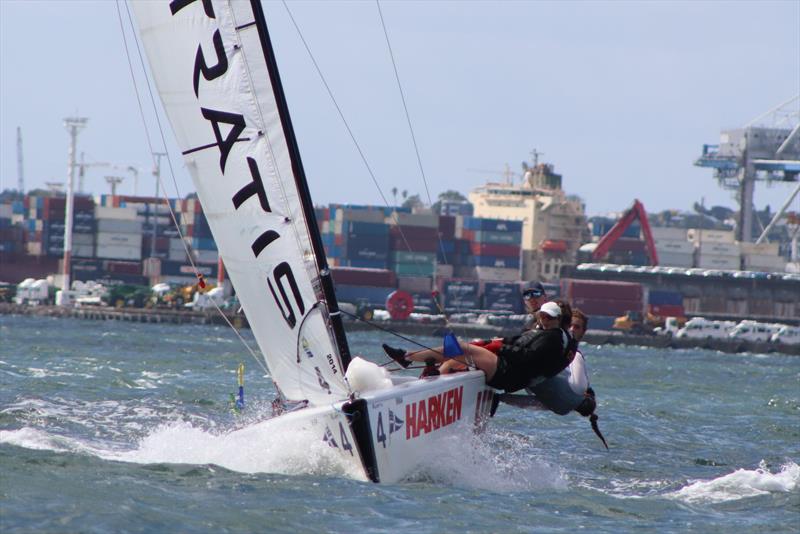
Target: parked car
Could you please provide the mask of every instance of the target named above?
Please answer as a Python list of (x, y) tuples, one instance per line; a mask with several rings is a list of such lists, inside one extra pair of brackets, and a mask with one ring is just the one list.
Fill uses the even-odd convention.
[(771, 341), (775, 343), (792, 344), (800, 344), (800, 327), (797, 327), (785, 325), (779, 329), (776, 333), (771, 336)]
[(676, 334), (677, 338), (721, 339), (727, 339), (729, 333), (736, 325), (736, 321), (713, 321), (700, 317), (696, 317), (689, 320)]
[(744, 320), (731, 330), (729, 336), (732, 339), (742, 339), (752, 341), (770, 341), (773, 335), (777, 333), (784, 325), (767, 323), (761, 323), (756, 321)]

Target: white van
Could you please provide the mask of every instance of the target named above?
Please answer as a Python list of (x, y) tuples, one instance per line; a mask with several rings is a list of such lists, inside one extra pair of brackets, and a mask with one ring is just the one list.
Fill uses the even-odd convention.
[(683, 328), (677, 331), (676, 338), (723, 339), (727, 338), (729, 333), (737, 324), (733, 321), (713, 321), (700, 317), (695, 317), (686, 322)]
[(800, 327), (786, 326), (782, 326), (776, 333), (771, 336), (771, 341), (775, 343), (790, 344), (800, 344)]
[(784, 325), (778, 324), (762, 323), (750, 320), (742, 320), (730, 333), (730, 339), (739, 339), (751, 341), (770, 341), (773, 335), (777, 333)]

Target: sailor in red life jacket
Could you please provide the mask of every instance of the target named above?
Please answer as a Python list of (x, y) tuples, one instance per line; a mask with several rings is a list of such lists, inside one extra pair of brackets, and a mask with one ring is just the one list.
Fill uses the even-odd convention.
[[(574, 353), (574, 343), (571, 337), (561, 326), (562, 308), (556, 302), (548, 302), (542, 305), (536, 316), (541, 328), (528, 330), (517, 336), (500, 340), (492, 340), (470, 343), (459, 342), (458, 347), (462, 354), (452, 358), (460, 363), (473, 365), (486, 373), (487, 385), (508, 392), (517, 391), (532, 385), (545, 378), (553, 377), (568, 366)], [(430, 360), (439, 363), (445, 361), (444, 348), (408, 353), (404, 350), (383, 345), (384, 350), (391, 358), (404, 367), (408, 367), (412, 361), (423, 362)]]

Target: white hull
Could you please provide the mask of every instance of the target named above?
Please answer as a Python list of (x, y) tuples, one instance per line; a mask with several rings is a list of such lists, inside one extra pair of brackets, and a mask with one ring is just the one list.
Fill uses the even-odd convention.
[(384, 483), (396, 483), (414, 473), (426, 459), (437, 453), (435, 441), (454, 435), (467, 437), (481, 427), (481, 423), (488, 419), (494, 390), (486, 385), (484, 372), (475, 371), (421, 379), (397, 377), (394, 387), (364, 394), (358, 399), (325, 406), (306, 408), (282, 415), (257, 426), (273, 433), (285, 428), (305, 431), (327, 445), (338, 461), (345, 464), (344, 472), (361, 474), (367, 480)]

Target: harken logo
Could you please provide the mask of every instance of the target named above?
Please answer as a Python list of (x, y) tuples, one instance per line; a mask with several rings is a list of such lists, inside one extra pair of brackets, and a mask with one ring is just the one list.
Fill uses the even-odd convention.
[(406, 421), (406, 439), (416, 438), (422, 433), (426, 434), (453, 423), (461, 418), (463, 394), (463, 385), (437, 395), (406, 405), (405, 409)]

